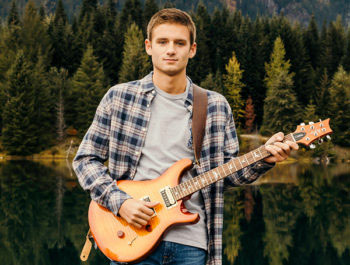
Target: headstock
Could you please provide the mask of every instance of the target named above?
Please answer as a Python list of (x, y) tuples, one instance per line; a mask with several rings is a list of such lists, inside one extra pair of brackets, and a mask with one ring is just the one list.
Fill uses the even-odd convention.
[(310, 148), (314, 148), (315, 147), (312, 143), (318, 139), (320, 140), (318, 141), (323, 141), (321, 138), (325, 136), (329, 139), (330, 139), (329, 133), (330, 134), (333, 132), (329, 125), (330, 118), (327, 119), (316, 123), (310, 122), (307, 126), (303, 123), (302, 123), (296, 127), (298, 128), (292, 134), (297, 143), (304, 144), (302, 145), (309, 146), (310, 144)]

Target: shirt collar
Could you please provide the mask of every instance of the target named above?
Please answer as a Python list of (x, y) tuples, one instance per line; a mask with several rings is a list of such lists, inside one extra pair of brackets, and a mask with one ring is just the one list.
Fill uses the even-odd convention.
[[(153, 77), (153, 71), (150, 72), (150, 73), (140, 80), (141, 84), (142, 92), (145, 93), (149, 92), (150, 91), (155, 90), (155, 85), (154, 85), (152, 77)], [(190, 85), (187, 97), (185, 101), (185, 106), (188, 107), (193, 105), (193, 83), (191, 79), (187, 76), (188, 79), (190, 83)]]

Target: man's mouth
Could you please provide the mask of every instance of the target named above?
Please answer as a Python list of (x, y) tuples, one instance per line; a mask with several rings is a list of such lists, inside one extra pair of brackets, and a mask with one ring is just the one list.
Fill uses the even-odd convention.
[(166, 61), (173, 62), (177, 61), (177, 59), (163, 59)]

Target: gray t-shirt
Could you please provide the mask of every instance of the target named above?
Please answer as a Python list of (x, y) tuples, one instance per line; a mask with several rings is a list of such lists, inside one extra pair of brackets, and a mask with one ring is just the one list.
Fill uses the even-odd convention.
[[(188, 80), (185, 93), (175, 95), (169, 94), (157, 87), (155, 88), (156, 93), (151, 105), (151, 116), (146, 137), (145, 142), (134, 179), (135, 180), (144, 180), (155, 179), (163, 173), (173, 164), (177, 161), (183, 158), (187, 158), (194, 159), (193, 151), (189, 145), (190, 137), (190, 130), (189, 126), (190, 112), (186, 109), (185, 104), (190, 84)], [(200, 221), (195, 224), (177, 225), (168, 230), (164, 236), (163, 240), (197, 247), (207, 250), (207, 234), (204, 204), (201, 192), (195, 192), (188, 201), (185, 201), (185, 206), (191, 212), (200, 214)], [(193, 171), (191, 170), (184, 174), (182, 181), (193, 177)]]

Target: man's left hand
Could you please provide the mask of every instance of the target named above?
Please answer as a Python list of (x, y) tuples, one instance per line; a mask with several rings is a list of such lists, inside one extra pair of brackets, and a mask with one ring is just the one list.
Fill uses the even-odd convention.
[(284, 138), (284, 134), (281, 132), (274, 134), (265, 144), (265, 147), (267, 151), (272, 155), (264, 159), (265, 162), (272, 163), (279, 162), (283, 161), (289, 157), (291, 150), (298, 150), (299, 148), (298, 144), (294, 142), (290, 141), (282, 142)]

